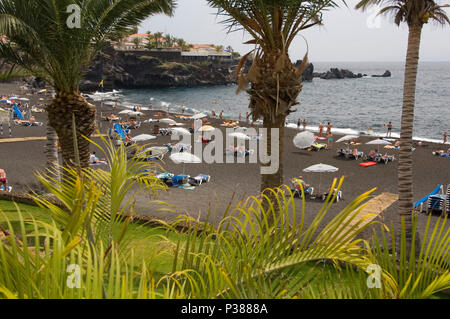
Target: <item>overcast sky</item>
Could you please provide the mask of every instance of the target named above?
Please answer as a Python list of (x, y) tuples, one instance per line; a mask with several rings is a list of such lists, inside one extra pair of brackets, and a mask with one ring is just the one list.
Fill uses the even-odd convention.
[[(404, 61), (406, 53), (407, 37), (407, 27), (398, 27), (384, 17), (374, 20), (370, 18), (371, 12), (360, 12), (353, 9), (356, 1), (348, 0), (348, 8), (343, 6), (325, 13), (323, 26), (307, 30), (303, 33), (309, 44), (309, 57), (311, 62), (332, 61)], [(152, 17), (140, 25), (139, 29), (142, 33), (148, 31), (155, 32), (160, 31), (184, 39), (190, 43), (213, 44), (226, 46), (230, 45), (237, 51), (244, 55), (250, 50), (251, 46), (241, 44), (249, 38), (241, 31), (227, 34), (224, 25), (219, 23), (220, 19), (215, 15), (216, 11), (208, 6), (205, 0), (180, 0), (173, 18), (160, 15)], [(450, 61), (450, 25), (444, 28), (434, 25), (425, 25), (422, 37), (420, 57), (422, 61)], [(290, 54), (292, 61), (304, 57), (306, 45), (303, 39), (299, 36), (292, 46)]]

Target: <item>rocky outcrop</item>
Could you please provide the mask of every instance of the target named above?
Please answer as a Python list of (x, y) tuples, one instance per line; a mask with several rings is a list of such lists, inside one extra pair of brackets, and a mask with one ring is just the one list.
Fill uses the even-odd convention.
[[(314, 69), (314, 65), (311, 63), (309, 63), (306, 68), (302, 75), (302, 81), (307, 81), (309, 82), (313, 80)], [(296, 67), (299, 67), (302, 62), (302, 60), (298, 60), (295, 64)]]
[(332, 68), (328, 71), (323, 73), (314, 73), (313, 75), (314, 77), (318, 77), (322, 79), (335, 79), (354, 78), (361, 78), (366, 75), (361, 73), (356, 74), (349, 70), (345, 69)]
[(384, 74), (380, 75), (372, 75), (372, 77), (391, 77), (392, 75), (390, 71), (388, 70), (386, 70)]
[(224, 85), (234, 83), (231, 74), (227, 67), (222, 67), (209, 63), (190, 63), (168, 62), (162, 61), (158, 58), (143, 54), (138, 55), (134, 53), (116, 51), (112, 48), (108, 48), (100, 53), (94, 60), (91, 66), (84, 77), (80, 86), (80, 90), (85, 91), (93, 91), (98, 90), (100, 82), (103, 80), (105, 90), (120, 89), (151, 88), (176, 87), (191, 87), (205, 85)]

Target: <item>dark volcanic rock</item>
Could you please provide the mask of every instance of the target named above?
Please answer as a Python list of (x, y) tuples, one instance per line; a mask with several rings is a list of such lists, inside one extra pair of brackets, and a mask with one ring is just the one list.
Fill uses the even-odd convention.
[[(309, 63), (306, 68), (302, 75), (302, 81), (312, 81), (314, 77), (314, 65), (311, 63)], [(302, 60), (298, 60), (295, 64), (296, 67), (299, 67), (302, 62)]]
[(223, 85), (233, 83), (232, 77), (228, 68), (221, 68), (206, 64), (193, 64), (173, 62), (164, 62), (155, 57), (143, 55), (136, 55), (136, 53), (117, 51), (111, 48), (107, 48), (96, 57), (84, 78), (80, 86), (80, 90), (85, 91), (93, 91), (98, 90), (100, 81), (104, 80), (104, 89), (108, 90), (124, 88), (130, 89), (139, 88), (187, 87), (206, 85)]
[(391, 73), (389, 70), (386, 70), (384, 74), (380, 75), (372, 75), (372, 77), (391, 77), (392, 74)]
[(354, 78), (360, 78), (364, 76), (361, 73), (355, 74), (352, 71), (345, 69), (332, 68), (328, 71), (324, 73), (317, 73), (316, 72), (315, 77), (319, 77), (322, 79), (335, 79)]

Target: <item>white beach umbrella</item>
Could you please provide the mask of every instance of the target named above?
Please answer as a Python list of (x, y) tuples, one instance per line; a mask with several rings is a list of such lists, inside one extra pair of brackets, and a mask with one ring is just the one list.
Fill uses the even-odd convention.
[(201, 119), (207, 117), (207, 114), (204, 112), (200, 113), (199, 113), (192, 116), (191, 119), (195, 120), (197, 119)]
[(191, 134), (188, 129), (177, 127), (171, 129), (172, 131), (173, 132), (179, 135), (186, 135), (190, 136)]
[(201, 159), (193, 154), (188, 152), (178, 152), (170, 155), (171, 160), (176, 164), (185, 163), (201, 163)]
[(234, 132), (236, 133), (231, 133), (227, 136), (233, 137), (239, 140), (250, 140), (251, 138), (247, 135), (243, 133), (239, 132)]
[(303, 149), (304, 149), (311, 146), (315, 141), (315, 136), (312, 132), (306, 131), (305, 131), (296, 135), (293, 140), (294, 145), (298, 148)]
[(8, 99), (12, 100), (16, 100), (20, 98), (16, 96), (15, 96), (13, 96)]
[(359, 138), (359, 136), (357, 135), (347, 135), (337, 140), (336, 143), (344, 142), (347, 141)]
[(188, 152), (180, 152), (178, 153), (174, 153), (170, 155), (170, 159), (176, 164), (184, 163), (183, 164), (183, 175), (184, 173), (184, 164), (188, 163), (192, 164), (193, 163), (201, 163), (201, 159), (193, 154)]
[(29, 101), (31, 101), (27, 98), (16, 98), (16, 100), (28, 102)]
[(140, 112), (133, 112), (135, 111), (131, 112), (130, 111), (129, 115), (136, 116), (141, 116), (146, 115), (144, 113)]
[(129, 114), (134, 112), (130, 110), (124, 110), (118, 113), (121, 114)]
[(320, 173), (319, 178), (319, 185), (318, 189), (320, 192), (321, 179), (322, 173), (329, 173), (336, 172), (340, 169), (338, 168), (333, 166), (320, 163), (321, 164), (317, 164), (304, 169), (303, 171), (306, 172)]
[(386, 140), (380, 139), (375, 139), (377, 140), (373, 140), (365, 144), (368, 145), (377, 145), (378, 147), (378, 151), (379, 153), (379, 149), (380, 145), (391, 145), (392, 143)]
[(131, 139), (134, 142), (142, 142), (150, 140), (152, 140), (156, 139), (156, 136), (151, 135), (147, 134), (142, 134), (137, 136), (136, 136)]
[(165, 118), (160, 120), (159, 121), (159, 122), (164, 123), (171, 125), (175, 125), (177, 122), (174, 120), (169, 118)]

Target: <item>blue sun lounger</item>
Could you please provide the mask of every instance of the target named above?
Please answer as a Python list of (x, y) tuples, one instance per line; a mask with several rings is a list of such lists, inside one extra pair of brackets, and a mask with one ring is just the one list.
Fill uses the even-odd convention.
[(428, 200), (427, 214), (428, 213), (438, 212), (442, 213), (445, 211), (445, 207), (446, 195), (440, 194), (434, 194), (436, 195), (431, 195)]
[(194, 177), (189, 178), (189, 182), (191, 185), (198, 186), (202, 184), (203, 183), (208, 183), (210, 180), (210, 175), (200, 174)]
[(443, 187), (443, 185), (439, 184), (441, 185), (436, 186), (436, 188), (430, 193), (418, 201), (414, 204), (414, 209), (416, 209), (420, 207), (419, 211), (423, 212), (423, 204), (427, 202), (430, 196), (438, 194), (442, 191)]
[(16, 115), (20, 120), (24, 120), (24, 118), (22, 114), (18, 108), (17, 105), (13, 105), (15, 106), (13, 108)]
[(117, 134), (120, 138), (123, 143), (125, 143), (125, 139), (126, 135), (123, 129), (122, 130), (122, 126), (118, 123), (115, 123), (114, 125), (114, 129)]

